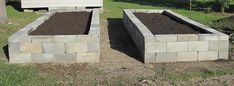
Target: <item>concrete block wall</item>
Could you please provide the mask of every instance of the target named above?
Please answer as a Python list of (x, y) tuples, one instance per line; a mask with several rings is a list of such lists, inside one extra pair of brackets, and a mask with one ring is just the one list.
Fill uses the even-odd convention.
[[(9, 62), (12, 63), (98, 63), (100, 59), (100, 33), (99, 10), (95, 9), (93, 10), (77, 10), (56, 11), (49, 12), (39, 18), (14, 34), (8, 39), (9, 49), (9, 55), (10, 57)], [(72, 12), (70, 11), (75, 11), (77, 12), (82, 11), (86, 11), (93, 12), (92, 15), (91, 25), (88, 35), (29, 35), (27, 34), (31, 32), (34, 30), (45, 21), (47, 20), (53, 15), (57, 12)]]
[(22, 8), (52, 8), (63, 7), (73, 9), (73, 8), (86, 7), (103, 7), (103, 0), (21, 0), (21, 4)]
[[(204, 61), (211, 60), (224, 59), (228, 59), (229, 40), (229, 36), (222, 33), (204, 25), (178, 14), (172, 11), (168, 10), (164, 10), (144, 9), (125, 9), (124, 12), (124, 23), (135, 44), (141, 53), (145, 63), (171, 62), (186, 61)], [(162, 35), (158, 34), (157, 35), (153, 35), (145, 25), (133, 14), (134, 12), (155, 13), (163, 13), (173, 18), (186, 23), (189, 24), (193, 25), (211, 33), (203, 34), (166, 34)]]

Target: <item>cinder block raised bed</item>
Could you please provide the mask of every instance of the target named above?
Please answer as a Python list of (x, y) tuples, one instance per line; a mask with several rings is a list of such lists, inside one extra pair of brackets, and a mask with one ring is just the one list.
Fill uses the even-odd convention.
[[(229, 41), (229, 36), (211, 28), (176, 13), (170, 10), (163, 10), (143, 9), (124, 9), (124, 23), (135, 44), (141, 53), (145, 63), (171, 62), (186, 61), (205, 61), (209, 60), (228, 59)], [(163, 22), (166, 20), (171, 20), (172, 24), (167, 22)], [(150, 15), (155, 15), (155, 17), (150, 18)], [(181, 28), (176, 26), (180, 24)], [(165, 19), (161, 19), (161, 17), (165, 17)], [(191, 32), (187, 32), (190, 28)], [(150, 20), (154, 22), (149, 23)], [(145, 14), (147, 16), (141, 16)], [(158, 24), (155, 26), (153, 25)]]
[(30, 24), (20, 30), (11, 36), (8, 40), (9, 54), (10, 58), (9, 59), (10, 63), (98, 63), (100, 58), (100, 29), (99, 24), (100, 26), (99, 15), (99, 10), (95, 9), (93, 10), (80, 10), (58, 11), (52, 11), (47, 13), (40, 17)]

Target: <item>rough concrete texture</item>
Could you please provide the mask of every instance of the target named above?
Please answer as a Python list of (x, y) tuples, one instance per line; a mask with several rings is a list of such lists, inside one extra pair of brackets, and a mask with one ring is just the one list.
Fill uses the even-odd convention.
[[(139, 50), (142, 55), (141, 55), (144, 60), (145, 63), (171, 62), (184, 61), (204, 61), (209, 60), (228, 59), (229, 39), (228, 35), (226, 35), (220, 32), (209, 27), (199, 23), (181, 15), (169, 10), (165, 10), (143, 9), (124, 9), (123, 20), (125, 26), (133, 41)], [(150, 32), (148, 28), (132, 13), (136, 13), (134, 12), (155, 13), (164, 13), (164, 14), (184, 23), (193, 25), (202, 29), (209, 32), (211, 33), (201, 34), (167, 34), (159, 35), (161, 34), (154, 35)], [(155, 61), (151, 61), (154, 60), (155, 58)]]
[[(37, 19), (33, 22), (17, 32), (10, 37), (9, 37), (8, 41), (9, 45), (9, 49), (10, 63), (62, 63), (66, 64), (75, 63), (98, 63), (100, 58), (100, 28), (99, 11), (98, 9), (88, 10), (83, 10), (79, 9), (81, 10), (60, 10), (48, 12), (42, 16)], [(48, 19), (57, 12), (72, 12), (87, 11), (92, 11), (93, 13), (90, 28), (90, 32), (86, 35), (37, 35), (33, 36), (27, 34), (34, 30), (41, 24)]]

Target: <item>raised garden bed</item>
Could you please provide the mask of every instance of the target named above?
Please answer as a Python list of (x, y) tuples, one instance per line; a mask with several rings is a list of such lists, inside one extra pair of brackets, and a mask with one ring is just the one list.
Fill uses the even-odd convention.
[(8, 40), (9, 44), (9, 52), (10, 60), (9, 58), (10, 63), (98, 63), (100, 58), (100, 31), (99, 24), (100, 26), (99, 17), (99, 11), (96, 9), (92, 10), (78, 10), (56, 11), (51, 11), (40, 17), (36, 20), (11, 36)]
[(202, 61), (211, 60), (224, 59), (228, 59), (229, 40), (229, 36), (224, 34), (204, 25), (169, 10), (164, 10), (142, 9), (124, 9), (124, 23), (135, 44), (141, 53), (145, 63), (169, 62), (186, 61)]

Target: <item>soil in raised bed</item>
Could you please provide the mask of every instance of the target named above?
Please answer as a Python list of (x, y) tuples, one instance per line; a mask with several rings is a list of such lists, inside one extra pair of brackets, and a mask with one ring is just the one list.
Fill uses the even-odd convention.
[(47, 20), (42, 24), (35, 30), (30, 33), (30, 35), (75, 35), (84, 34), (88, 34), (90, 28), (91, 16), (92, 15), (91, 12), (64, 12), (62, 13), (57, 13), (52, 16), (51, 16), (49, 20)]
[(161, 34), (192, 34), (205, 33), (203, 30), (203, 32), (198, 30), (194, 27), (188, 25), (184, 23), (173, 19), (163, 14), (155, 13), (134, 13), (135, 16), (150, 30), (154, 35)]

